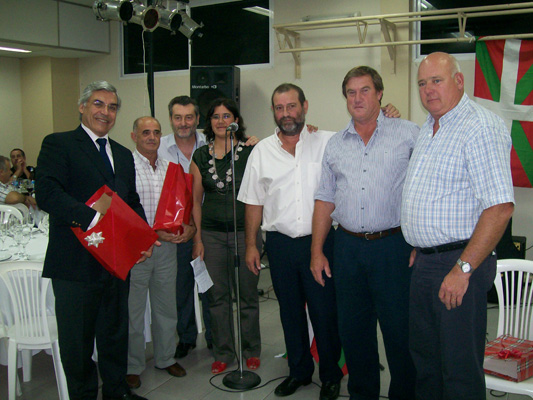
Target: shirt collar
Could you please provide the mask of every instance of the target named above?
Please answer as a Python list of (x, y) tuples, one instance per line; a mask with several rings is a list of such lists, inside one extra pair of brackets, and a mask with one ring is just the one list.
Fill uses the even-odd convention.
[[(305, 123), (304, 126), (300, 134), (298, 143), (303, 142), (304, 142), (309, 134), (310, 134), (307, 128), (307, 126)], [(279, 136), (281, 131), (280, 131), (279, 127), (276, 127), (275, 130), (275, 135), (276, 141), (279, 145), (281, 147), (283, 143), (282, 142)]]
[[(149, 160), (144, 156), (136, 149), (135, 149), (133, 155), (134, 153), (134, 157), (147, 166), (149, 166), (151, 169), (152, 167)], [(160, 160), (158, 156), (155, 163), (156, 169), (160, 167)]]
[[(469, 101), (469, 96), (464, 92), (462, 98), (456, 106), (450, 110), (439, 119), (439, 126), (445, 124), (453, 119), (465, 108)], [(428, 115), (427, 122), (433, 127), (435, 120), (429, 113)]]
[[(358, 134), (354, 126), (354, 121), (352, 117), (351, 119), (346, 127), (343, 131), (342, 138), (346, 138), (348, 134), (352, 134), (353, 135)], [(377, 122), (376, 131), (375, 129), (374, 134), (378, 132), (381, 125), (383, 124), (385, 117), (381, 109), (376, 120)]]
[[(195, 135), (197, 147), (198, 148), (206, 144), (205, 135), (197, 131), (196, 130)], [(179, 149), (179, 148), (176, 143), (176, 139), (175, 138), (174, 133), (173, 133), (169, 135), (168, 143), (166, 143), (166, 146), (169, 150), (173, 148), (175, 149)]]
[(81, 126), (89, 136), (92, 140), (92, 141), (96, 143), (96, 140), (100, 138), (104, 138), (109, 142), (108, 136), (109, 136), (108, 134), (101, 136), (96, 135), (95, 133), (82, 123), (81, 122)]

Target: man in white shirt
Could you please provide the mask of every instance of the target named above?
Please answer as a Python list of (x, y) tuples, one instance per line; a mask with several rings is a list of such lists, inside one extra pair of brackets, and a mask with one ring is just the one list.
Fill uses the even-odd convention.
[[(168, 104), (170, 122), (173, 133), (161, 138), (161, 142), (158, 152), (159, 158), (181, 165), (188, 174), (193, 152), (198, 148), (206, 144), (206, 139), (204, 134), (197, 131), (200, 114), (196, 101), (188, 96), (179, 96), (172, 99)], [(179, 359), (185, 357), (189, 351), (196, 347), (197, 330), (195, 318), (194, 303), (194, 273), (191, 265), (192, 257), (192, 240), (177, 244), (177, 257), (178, 269), (176, 283), (176, 300), (178, 320), (177, 327), (179, 342), (174, 356)], [(212, 348), (210, 321), (208, 302), (205, 294), (201, 294), (204, 324), (206, 329), (205, 336), (208, 348)]]
[[(310, 134), (305, 124), (305, 116), (308, 106), (304, 93), (298, 86), (291, 84), (282, 84), (275, 89), (271, 99), (274, 118), (278, 127), (273, 135), (258, 143), (250, 156), (239, 194), (238, 200), (246, 203), (246, 262), (249, 269), (258, 275), (260, 268), (260, 256), (255, 245), (256, 234), (263, 218), (262, 230), (267, 231), (266, 246), (274, 289), (280, 305), (280, 311), (287, 350), (290, 374), (276, 389), (276, 396), (287, 396), (293, 394), (300, 386), (310, 384), (315, 366), (310, 351), (306, 311), (307, 307), (312, 323), (320, 360), (319, 373), (322, 384), (320, 400), (332, 400), (338, 397), (340, 384), (343, 374), (338, 365), (341, 352), (341, 346), (338, 334), (335, 295), (333, 284), (330, 279), (323, 287), (314, 281), (310, 268), (311, 225), (314, 203), (313, 195), (320, 179), (321, 161), (326, 144), (334, 132), (318, 131)], [(325, 247), (327, 255), (332, 256), (332, 234)]]
[[(182, 377), (187, 373), (174, 359), (174, 348), (175, 344), (174, 333), (177, 322), (176, 295), (176, 276), (177, 270), (176, 243), (180, 241), (180, 236), (161, 230), (157, 230), (161, 246), (154, 249), (152, 257), (143, 263), (134, 266), (131, 271), (128, 303), (129, 313), (128, 366), (126, 380), (130, 388), (138, 388), (141, 384), (140, 375), (145, 369), (145, 354), (144, 319), (148, 291), (150, 298), (154, 352), (154, 363), (156, 368), (166, 370), (171, 376)], [(132, 139), (136, 144), (136, 149), (133, 154), (135, 165), (137, 190), (149, 224), (153, 225), (169, 162), (157, 157), (161, 136), (161, 128), (159, 123), (154, 117), (142, 117), (135, 120), (131, 134)], [(194, 229), (184, 231), (192, 237)]]

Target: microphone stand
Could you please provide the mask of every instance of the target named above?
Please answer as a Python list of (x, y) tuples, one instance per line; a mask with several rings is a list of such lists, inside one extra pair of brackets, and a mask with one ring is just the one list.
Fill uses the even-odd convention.
[(236, 181), (234, 164), (235, 160), (234, 134), (232, 129), (227, 129), (226, 134), (229, 132), (231, 145), (231, 162), (230, 166), (232, 174), (233, 213), (234, 239), (234, 258), (235, 280), (235, 288), (237, 311), (237, 327), (238, 351), (239, 369), (227, 374), (223, 379), (223, 384), (228, 388), (241, 390), (246, 389), (250, 389), (260, 384), (261, 380), (257, 374), (251, 371), (243, 371), (242, 339), (241, 338), (242, 333), (241, 320), (240, 287), (239, 271), (240, 267), (240, 259), (238, 251), (237, 225), (236, 208)]

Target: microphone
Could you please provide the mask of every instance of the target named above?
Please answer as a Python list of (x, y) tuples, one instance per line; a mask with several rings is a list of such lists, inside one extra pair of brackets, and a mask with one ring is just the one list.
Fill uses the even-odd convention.
[(226, 129), (226, 131), (235, 132), (239, 129), (239, 125), (235, 122), (231, 123)]

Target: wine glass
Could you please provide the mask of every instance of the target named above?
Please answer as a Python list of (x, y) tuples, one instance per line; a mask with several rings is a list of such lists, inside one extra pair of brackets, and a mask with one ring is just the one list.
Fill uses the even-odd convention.
[(31, 206), (29, 209), (29, 212), (24, 217), (24, 222), (26, 226), (30, 229), (30, 240), (32, 237), (32, 232), (35, 225), (35, 217), (33, 212), (31, 211), (33, 210)]
[(8, 222), (5, 220), (1, 220), (0, 223), (0, 241), (1, 245), (0, 250), (0, 259), (4, 259), (8, 254), (7, 250), (5, 247), (5, 242), (7, 238), (7, 228)]
[(19, 226), (15, 231), (15, 240), (19, 246), (22, 246), (22, 250), (17, 254), (21, 260), (28, 260), (28, 256), (26, 253), (26, 245), (30, 242), (31, 230), (28, 226), (23, 225), (19, 225)]
[(49, 216), (48, 214), (41, 211), (42, 213), (42, 217), (39, 223), (39, 230), (45, 234), (46, 235), (48, 235), (49, 229)]
[(12, 248), (18, 248), (18, 246), (14, 240), (14, 232), (16, 228), (16, 226), (20, 225), (19, 221), (15, 216), (11, 215), (8, 218), (7, 223), (5, 228), (6, 230), (6, 237), (9, 237), (13, 239), (13, 243), (11, 243), (9, 247)]
[(29, 179), (26, 185), (26, 189), (29, 195), (31, 196), (34, 189), (34, 181)]

